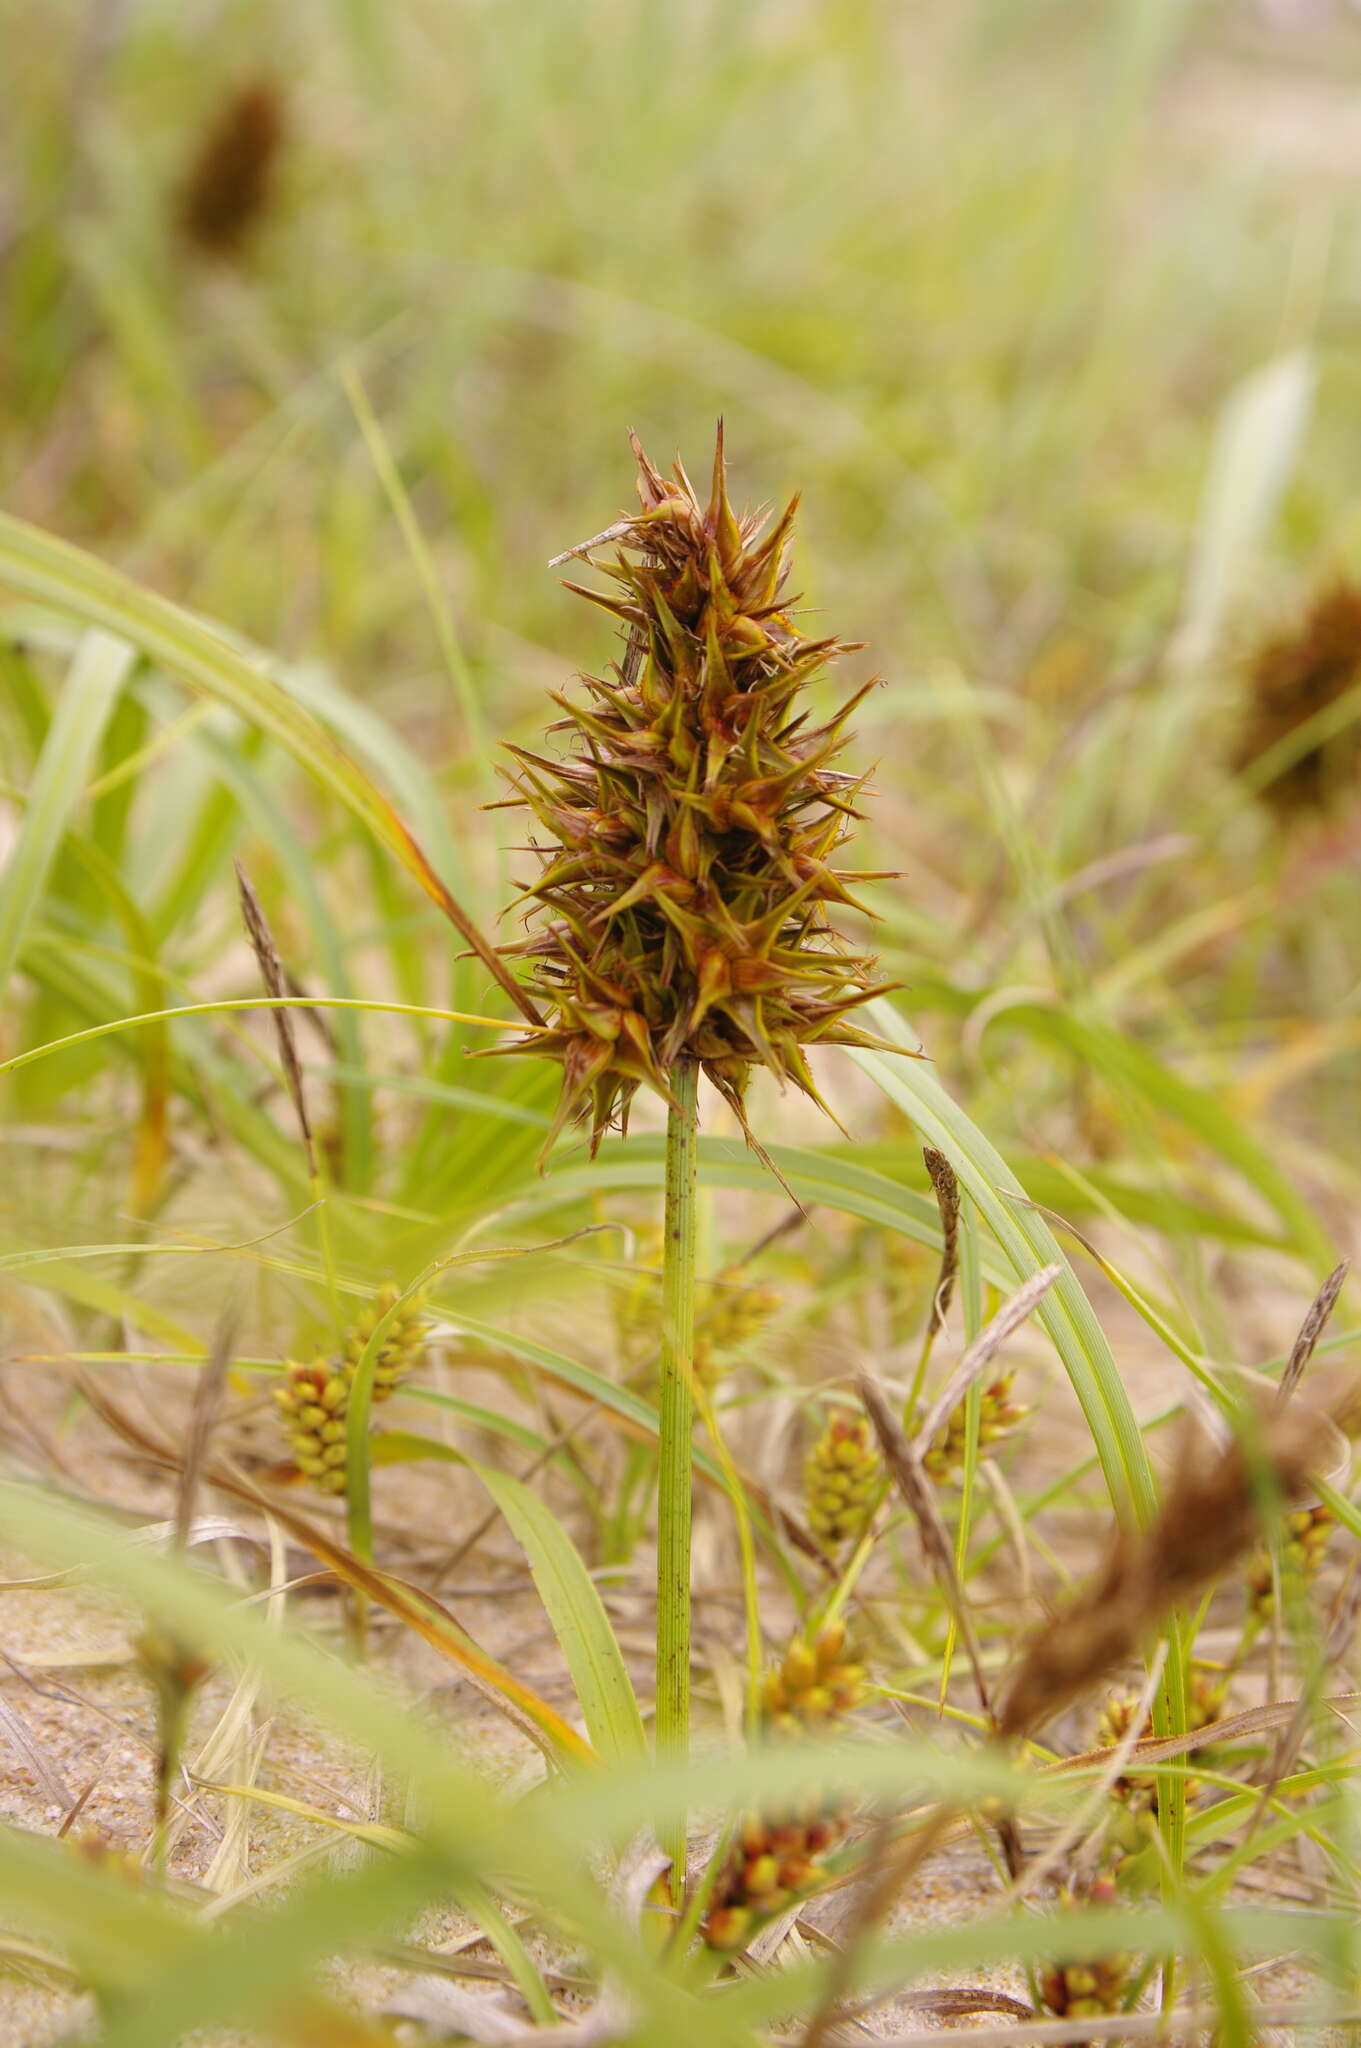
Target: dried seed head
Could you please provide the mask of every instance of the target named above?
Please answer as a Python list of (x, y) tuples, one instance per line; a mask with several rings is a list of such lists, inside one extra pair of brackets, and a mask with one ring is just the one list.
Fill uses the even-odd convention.
[(882, 1486), (882, 1461), (867, 1418), (840, 1410), (834, 1413), (808, 1454), (804, 1470), (806, 1514), (810, 1528), (826, 1544), (834, 1547), (857, 1539), (862, 1534)]
[(850, 830), (862, 781), (833, 768), (857, 694), (827, 723), (813, 727), (800, 700), (814, 676), (845, 648), (833, 639), (805, 640), (795, 628), (784, 594), (794, 504), (772, 525), (736, 517), (728, 500), (720, 430), (710, 499), (703, 505), (678, 464), (675, 481), (662, 478), (635, 441), (641, 510), (600, 537), (622, 543), (610, 565), (614, 594), (568, 586), (617, 617), (630, 642), (624, 662), (607, 678), (586, 678), (586, 704), (560, 699), (569, 749), (557, 760), (518, 748), (511, 782), (543, 835), (533, 846), (541, 871), (528, 885), (530, 937), (505, 951), (533, 961), (532, 992), (549, 1010), (549, 1031), (498, 1050), (536, 1053), (559, 1061), (564, 1085), (550, 1141), (567, 1121), (589, 1122), (592, 1150), (610, 1127), (625, 1129), (632, 1096), (645, 1083), (670, 1101), (670, 1076), (679, 1061), (697, 1061), (741, 1119), (748, 1075), (758, 1065), (820, 1101), (805, 1053), (811, 1043), (873, 1044), (849, 1014), (873, 994), (871, 957), (850, 951), (828, 923), (827, 905), (854, 902), (835, 859)]
[(238, 87), (219, 109), (198, 144), (180, 196), (179, 223), (187, 240), (207, 255), (235, 256), (268, 206), (286, 130), (284, 99), (276, 81), (261, 77)]
[[(1361, 682), (1361, 588), (1343, 578), (1320, 591), (1302, 622), (1263, 644), (1250, 667), (1247, 721), (1234, 765), (1243, 770), (1316, 714), (1327, 709)], [(1361, 780), (1361, 718), (1309, 748), (1262, 791), (1263, 798), (1281, 818), (1324, 810), (1337, 798), (1354, 795)]]

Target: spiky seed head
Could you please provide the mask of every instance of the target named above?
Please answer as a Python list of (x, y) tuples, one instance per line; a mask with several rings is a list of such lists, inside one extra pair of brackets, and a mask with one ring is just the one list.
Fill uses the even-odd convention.
[(829, 925), (828, 905), (855, 902), (836, 858), (851, 829), (862, 780), (832, 766), (845, 744), (845, 722), (861, 691), (824, 725), (813, 725), (801, 700), (814, 676), (846, 647), (799, 633), (785, 594), (794, 503), (773, 523), (735, 515), (728, 497), (720, 426), (710, 497), (702, 503), (681, 467), (665, 479), (634, 440), (641, 511), (608, 529), (619, 550), (603, 568), (613, 592), (570, 587), (618, 618), (630, 650), (608, 677), (585, 677), (586, 702), (559, 699), (567, 748), (553, 758), (515, 747), (514, 800), (533, 815), (538, 873), (527, 882), (529, 937), (504, 951), (533, 962), (532, 991), (548, 1012), (548, 1030), (498, 1050), (536, 1053), (559, 1062), (564, 1082), (549, 1144), (567, 1122), (587, 1122), (593, 1151), (608, 1128), (626, 1128), (630, 1102), (642, 1085), (673, 1101), (670, 1079), (679, 1062), (697, 1062), (746, 1127), (743, 1099), (750, 1071), (759, 1065), (820, 1101), (806, 1055), (812, 1043), (873, 1044), (850, 1015), (874, 993), (871, 957), (850, 950)]
[(811, 1530), (828, 1546), (835, 1547), (857, 1539), (863, 1532), (880, 1490), (882, 1461), (868, 1418), (837, 1409), (806, 1457), (804, 1472), (806, 1513)]
[[(1361, 682), (1361, 587), (1343, 577), (1320, 590), (1303, 619), (1262, 644), (1251, 663), (1246, 723), (1234, 765), (1247, 770), (1264, 753), (1296, 731), (1308, 719), (1336, 703)], [(1282, 818), (1327, 809), (1335, 800), (1353, 796), (1361, 782), (1361, 721), (1351, 720), (1340, 730), (1312, 745), (1262, 790), (1263, 799)]]

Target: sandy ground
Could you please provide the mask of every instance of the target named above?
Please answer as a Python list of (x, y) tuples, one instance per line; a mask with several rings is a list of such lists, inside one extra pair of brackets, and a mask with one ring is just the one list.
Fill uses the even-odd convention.
[[(73, 1833), (140, 1857), (150, 1828), (154, 1710), (132, 1648), (135, 1621), (79, 1586), (17, 1585), (34, 1567), (12, 1559), (0, 1571), (0, 1702), (22, 1725), (22, 1750), (10, 1736), (0, 1804), (7, 1819), (52, 1835), (75, 1799), (84, 1801)], [(214, 1737), (235, 1690), (228, 1674), (215, 1674), (200, 1694), (189, 1751), (226, 1779), (246, 1775), (345, 1818), (401, 1818), (397, 1792), (320, 1731), (259, 1705), (232, 1750), (213, 1757)], [(271, 1873), (363, 1852), (291, 1817), (201, 1792), (187, 1797), (171, 1862), (174, 1878), (209, 1901), (271, 1886)], [(501, 1530), (494, 1530), (461, 1563), (444, 1596), (471, 1632), (570, 1717), (574, 1708), (559, 1655), (522, 1562)], [(507, 1784), (537, 1775), (537, 1758), (528, 1743), (424, 1644), (380, 1629), (374, 1650), (379, 1667), (495, 1778)], [(29, 1458), (50, 1447), (66, 1485), (154, 1520), (169, 1507), (164, 1482), (137, 1468), (88, 1416), (66, 1425), (60, 1374), (24, 1382)], [(1009, 1352), (1027, 1399), (1041, 1403), (1045, 1428), (1031, 1428), (1024, 1457), (1027, 1486), (1061, 1470), (1085, 1448), (1084, 1426), (1054, 1361), (1034, 1333), (1025, 1332)], [(897, 1916), (908, 1925), (945, 1925), (1002, 1900), (998, 1878), (976, 1842), (952, 1845), (915, 1878)], [(428, 1557), (475, 1526), (483, 1510), (447, 1467), (401, 1475), (401, 1527), (386, 1532), (406, 1570), (413, 1540)], [(715, 1502), (700, 1502), (696, 1551), (700, 1663), (706, 1665), (715, 1643), (739, 1649), (739, 1611), (730, 1532)], [(1186, 1377), (1118, 1298), (1097, 1291), (1142, 1418), (1186, 1393)], [(86, 2008), (47, 1981), (0, 1980), (0, 2048), (40, 2048), (64, 2038)], [(736, 1452), (764, 1483), (793, 1490), (802, 1442), (794, 1403), (775, 1401), (733, 1426)], [(638, 1576), (606, 1594), (641, 1691), (649, 1688), (652, 1639), (642, 1554)], [(1040, 1613), (1056, 1582), (1046, 1563), (1032, 1556), (1023, 1572), (1007, 1551), (975, 1590), (984, 1612), (997, 1599)], [(1257, 1279), (1253, 1323), (1263, 1356), (1289, 1342), (1301, 1306), (1266, 1273)], [(1104, 1518), (1095, 1494), (1090, 1507), (1066, 1508), (1046, 1520), (1046, 1539), (1084, 1562)], [(407, 1980), (400, 1971), (368, 1967), (343, 1971), (346, 1992), (367, 2008), (380, 2007)], [(340, 1645), (338, 1600), (311, 1592), (293, 1597), (308, 1624)], [(931, 2017), (897, 2000), (866, 2020), (869, 2036), (932, 2026)], [(815, 1902), (806, 1919), (832, 1933), (852, 1901), (845, 1891)], [(969, 1971), (962, 1981), (1026, 1998), (1020, 1974)], [(134, 1376), (148, 1405), (183, 1399), (182, 1381), (168, 1394), (145, 1369)], [(441, 1946), (467, 1938), (468, 1927), (452, 1916), (420, 1931)], [(262, 1446), (261, 1424), (248, 1418), (230, 1429), (233, 1450)], [(870, 1603), (861, 1623), (873, 1636), (886, 1586), (869, 1581)], [(393, 1512), (393, 1475), (378, 1475), (378, 1516)], [(1288, 1972), (1274, 1972), (1259, 1988), (1281, 1997), (1296, 1987)], [(775, 1642), (789, 1620), (773, 1596), (766, 1621)], [(1078, 1720), (1065, 1733), (1076, 1750), (1091, 1738)], [(208, 1499), (199, 1512), (242, 1513), (228, 1502)], [(498, 1383), (468, 1385), (462, 1391), (491, 1399)], [(11, 1408), (18, 1367), (6, 1374)]]

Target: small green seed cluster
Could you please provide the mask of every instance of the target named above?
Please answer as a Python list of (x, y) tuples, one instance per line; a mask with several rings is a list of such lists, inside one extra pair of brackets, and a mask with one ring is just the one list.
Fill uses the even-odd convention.
[(694, 1364), (697, 1375), (704, 1385), (714, 1385), (729, 1365), (761, 1331), (780, 1308), (781, 1296), (768, 1285), (745, 1278), (741, 1266), (725, 1267), (700, 1290), (694, 1342)]
[[(1187, 1702), (1187, 1733), (1194, 1733), (1211, 1726), (1222, 1717), (1227, 1693), (1227, 1678), (1217, 1673), (1197, 1672), (1192, 1675)], [(1096, 1746), (1103, 1749), (1114, 1748), (1125, 1739), (1139, 1714), (1139, 1695), (1132, 1689), (1123, 1689), (1109, 1695), (1096, 1728)], [(1157, 1814), (1159, 1776), (1133, 1771), (1116, 1779), (1111, 1788), (1113, 1796), (1134, 1810)], [(1150, 1715), (1142, 1715), (1137, 1740), (1145, 1740), (1155, 1732)], [(1187, 1799), (1196, 1797), (1199, 1789), (1194, 1779), (1184, 1781)]]
[[(983, 1390), (980, 1401), (978, 1438), (980, 1446), (993, 1444), (1007, 1437), (1030, 1411), (1012, 1400), (1013, 1374), (1001, 1375)], [(945, 1484), (964, 1465), (968, 1438), (965, 1400), (961, 1400), (935, 1435), (923, 1458), (924, 1469), (939, 1484)]]
[(827, 1625), (811, 1642), (796, 1637), (778, 1667), (767, 1675), (762, 1692), (762, 1713), (771, 1734), (794, 1738), (813, 1731), (835, 1718), (856, 1709), (864, 1695), (865, 1671), (861, 1664), (848, 1660), (845, 1624), (839, 1621)]
[(867, 1417), (836, 1411), (807, 1455), (804, 1469), (805, 1503), (809, 1526), (822, 1542), (833, 1548), (857, 1539), (863, 1532), (879, 1491), (882, 1463)]
[(734, 1854), (720, 1882), (705, 1924), (705, 1939), (710, 1947), (727, 1953), (744, 1947), (763, 1920), (769, 1918), (814, 1884), (819, 1860), (844, 1837), (846, 1822), (841, 1816), (828, 1814), (808, 1820), (789, 1819), (774, 1823), (753, 1815), (744, 1820)]
[[(712, 1388), (779, 1309), (782, 1299), (775, 1289), (748, 1278), (742, 1265), (730, 1265), (696, 1286), (693, 1364), (701, 1384)], [(663, 1251), (660, 1233), (650, 1233), (645, 1242), (635, 1278), (617, 1299), (614, 1314), (620, 1353), (626, 1366), (638, 1372), (656, 1364), (659, 1355), (662, 1311), (661, 1274)]]
[[(732, 1852), (716, 1886), (703, 1928), (709, 1947), (729, 1953), (745, 1946), (759, 1925), (816, 1884), (821, 1859), (844, 1837), (850, 1818), (844, 1803), (813, 1797), (780, 1812), (745, 1817)], [(767, 1676), (762, 1695), (763, 1733), (773, 1740), (804, 1736), (856, 1708), (864, 1694), (864, 1669), (846, 1657), (846, 1627), (839, 1621), (826, 1626), (812, 1642), (796, 1637), (778, 1667)]]
[[(1324, 1560), (1334, 1528), (1334, 1516), (1326, 1506), (1320, 1504), (1289, 1514), (1284, 1519), (1280, 1563), (1282, 1576), (1306, 1585), (1316, 1576)], [(1275, 1587), (1270, 1554), (1264, 1547), (1250, 1565), (1247, 1581), (1248, 1617), (1250, 1626), (1262, 1626), (1271, 1620), (1275, 1606)]]
[[(347, 1333), (339, 1363), (321, 1356), (309, 1363), (288, 1362), (284, 1383), (274, 1391), (297, 1468), (317, 1489), (338, 1496), (346, 1492), (348, 1413), (351, 1389), (361, 1358), (380, 1320), (397, 1302), (400, 1290), (389, 1283), (377, 1292)], [(421, 1364), (424, 1349), (421, 1301), (414, 1299), (404, 1304), (384, 1337), (375, 1362), (372, 1401), (387, 1400), (401, 1380)]]
[[(1063, 2019), (1092, 2017), (1120, 2011), (1132, 1970), (1132, 1960), (1127, 1954), (1118, 1953), (1098, 1960), (1078, 1962), (1056, 1962), (1039, 1974), (1039, 1988), (1043, 2007)], [(1092, 1882), (1087, 1899), (1091, 1905), (1109, 1906), (1118, 1902), (1115, 1880), (1107, 1874)], [(1076, 1902), (1067, 1894), (1064, 1903), (1071, 1908)]]
[[(423, 1297), (414, 1297), (403, 1305), (392, 1321), (378, 1351), (374, 1371), (372, 1400), (378, 1402), (388, 1399), (398, 1384), (420, 1364), (424, 1355)], [(379, 1322), (396, 1306), (401, 1290), (387, 1282), (360, 1313), (347, 1336), (343, 1353), (345, 1371), (351, 1379)]]

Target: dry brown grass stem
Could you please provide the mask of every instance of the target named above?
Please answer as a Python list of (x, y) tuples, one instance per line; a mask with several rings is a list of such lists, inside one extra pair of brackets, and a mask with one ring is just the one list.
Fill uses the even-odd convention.
[[(239, 859), (235, 864), (244, 925), (268, 996), (276, 1001), (290, 994), (284, 967), (263, 909)], [(293, 1016), (287, 1008), (276, 1008), (271, 1012), (283, 1073), (300, 1129), (310, 1174), (316, 1174), (316, 1154), (305, 1094), (302, 1069), (297, 1050)]]
[(985, 1716), (991, 1718), (992, 1710), (987, 1680), (983, 1671), (978, 1640), (949, 1539), (933, 1490), (914, 1447), (909, 1443), (878, 1381), (866, 1370), (857, 1375), (857, 1390), (877, 1435), (888, 1472), (916, 1522), (927, 1562), (938, 1580), (964, 1644), (980, 1706)]
[(1064, 1269), (1055, 1262), (1039, 1270), (1008, 1298), (966, 1351), (914, 1433), (917, 1456), (923, 1456), (956, 1407), (1005, 1342), (1026, 1319)]
[(1278, 1403), (1283, 1405), (1295, 1391), (1334, 1308), (1350, 1268), (1350, 1261), (1343, 1259), (1332, 1271), (1321, 1287), (1304, 1320), (1279, 1385)]

